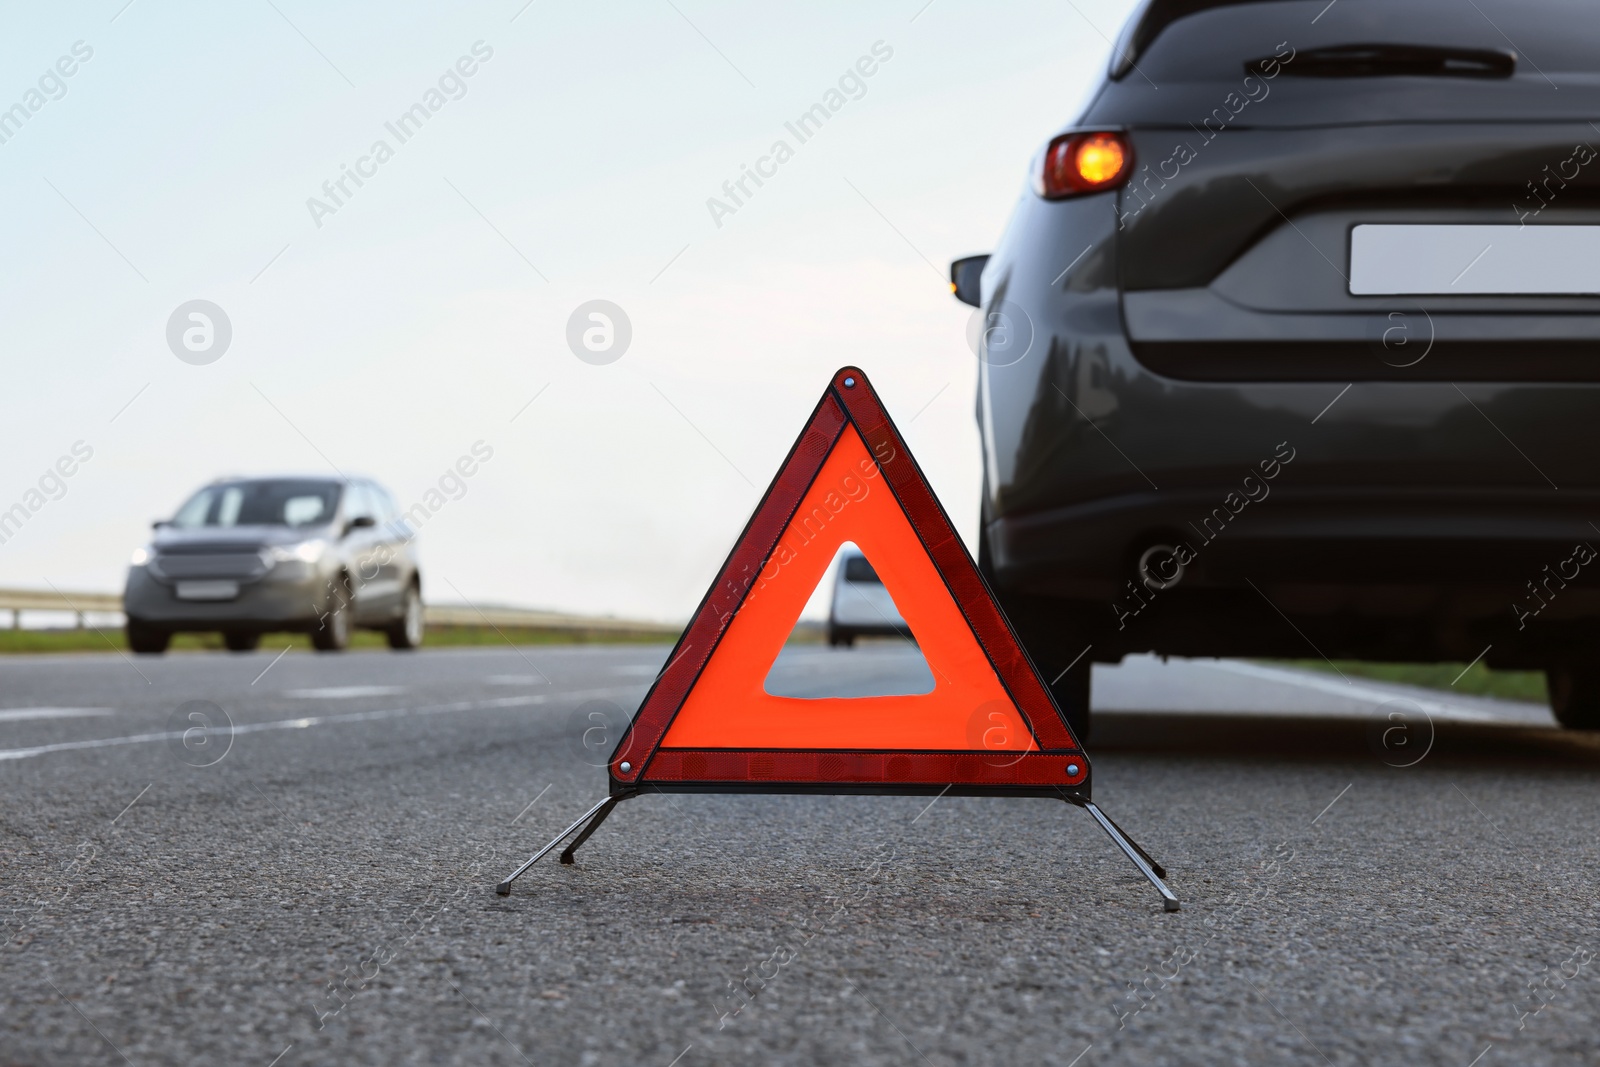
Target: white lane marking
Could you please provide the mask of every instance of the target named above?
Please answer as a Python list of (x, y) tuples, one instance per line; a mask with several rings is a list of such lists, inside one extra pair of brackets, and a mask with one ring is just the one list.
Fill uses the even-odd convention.
[[(639, 690), (644, 686), (636, 684), (531, 696), (510, 697), (408, 708), (398, 708), (243, 724), (232, 727), (233, 735), (273, 730), (303, 729), (321, 725), (333, 725), (428, 714), (545, 704), (560, 700), (595, 697)], [(19, 749), (0, 750), (0, 761), (29, 758), (54, 752), (158, 742), (182, 738), (185, 731), (163, 731), (153, 733), (84, 741), (64, 742)]]
[(352, 685), (289, 690), (284, 692), (285, 696), (303, 699), (347, 699), (377, 696), (389, 696), (404, 692), (407, 687), (386, 685)]
[(38, 719), (71, 718), (105, 716), (114, 714), (114, 709), (99, 707), (74, 707), (40, 706), (18, 708), (0, 709), (0, 721), (14, 721)]
[(1343, 697), (1354, 702), (1374, 702), (1379, 704), (1404, 698), (1428, 714), (1484, 722), (1505, 721), (1503, 716), (1449, 702), (1432, 700), (1398, 692), (1352, 683), (1342, 682), (1289, 670), (1229, 661), (1205, 662), (1199, 665), (1227, 672), (1300, 687)]
[(542, 680), (532, 674), (504, 674), (488, 676), (485, 680), (488, 684), (499, 685), (522, 685), (541, 684)]

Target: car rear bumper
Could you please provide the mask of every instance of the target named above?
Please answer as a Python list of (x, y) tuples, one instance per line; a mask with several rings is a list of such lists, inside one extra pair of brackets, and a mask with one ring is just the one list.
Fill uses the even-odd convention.
[[(1131, 494), (990, 523), (986, 529), (995, 578), (1001, 591), (1051, 597), (1055, 615), (1074, 617), (1099, 660), (1147, 650), (1176, 655), (1250, 655), (1471, 660), (1482, 655), (1492, 667), (1533, 667), (1589, 656), (1600, 633), (1600, 531), (1588, 516), (1600, 514), (1600, 492), (1483, 491), (1298, 489), (1285, 486), (1237, 511), (1217, 506), (1226, 490)], [(1182, 573), (1157, 569), (1153, 589), (1139, 570), (1140, 557), (1153, 546), (1184, 550)]]
[[(1189, 588), (1237, 588), (1255, 584), (1390, 585), (1496, 588), (1515, 592), (1570, 555), (1578, 543), (1600, 543), (1600, 533), (1590, 516), (1600, 516), (1600, 491), (1554, 492), (1547, 489), (1302, 488), (1278, 484), (1258, 499), (1249, 499), (1225, 484), (1216, 487), (1127, 494), (995, 521), (987, 526), (992, 561), (1001, 586), (1075, 598), (1106, 599), (1120, 594), (1145, 549), (1153, 545), (1186, 546), (1192, 557), (1176, 585)], [(1279, 479), (1292, 477), (1292, 466)]]

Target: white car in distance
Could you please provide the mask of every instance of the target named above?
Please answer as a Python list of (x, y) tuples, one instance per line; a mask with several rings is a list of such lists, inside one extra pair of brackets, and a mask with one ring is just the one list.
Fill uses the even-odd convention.
[(827, 639), (830, 646), (852, 646), (857, 636), (874, 635), (896, 635), (911, 639), (910, 631), (888, 592), (868, 560), (858, 549), (846, 546), (839, 557), (827, 628)]

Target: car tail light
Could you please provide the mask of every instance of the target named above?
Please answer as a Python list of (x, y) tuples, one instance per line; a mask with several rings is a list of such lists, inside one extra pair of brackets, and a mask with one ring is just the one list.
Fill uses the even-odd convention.
[(1044, 199), (1058, 199), (1115, 188), (1124, 183), (1132, 171), (1133, 157), (1132, 148), (1125, 135), (1115, 132), (1088, 132), (1063, 135), (1052, 140), (1042, 154), (1035, 180), (1035, 191)]

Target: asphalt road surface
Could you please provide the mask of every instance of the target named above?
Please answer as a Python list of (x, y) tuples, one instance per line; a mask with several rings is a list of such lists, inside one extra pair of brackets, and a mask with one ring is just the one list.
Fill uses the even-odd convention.
[[(1600, 1062), (1600, 851), (1596, 834), (1600, 737), (1557, 730), (1545, 709), (1231, 663), (1136, 661), (1096, 672), (1095, 799), (1167, 866), (1184, 910), (1172, 914), (1083, 811), (1045, 800), (687, 796), (628, 801), (566, 868), (546, 858), (501, 899), (492, 886), (604, 793), (603, 756), (667, 652), (660, 646), (343, 654), (6, 657), (0, 669), (0, 1064), (558, 1064), (698, 1067), (705, 1064), (1442, 1064), (1456, 1067)], [(769, 685), (797, 696), (915, 687), (927, 670), (908, 647), (786, 651)]]

